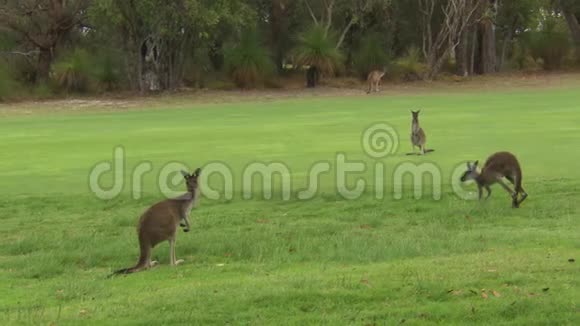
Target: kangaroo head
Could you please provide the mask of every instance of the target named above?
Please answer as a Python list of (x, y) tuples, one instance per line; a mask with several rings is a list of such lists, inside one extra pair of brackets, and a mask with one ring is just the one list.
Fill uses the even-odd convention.
[(465, 171), (461, 177), (461, 182), (464, 182), (470, 180), (474, 180), (480, 175), (477, 171), (478, 161), (476, 161), (472, 164), (471, 165), (468, 161), (467, 164), (467, 170)]
[(411, 110), (413, 120), (416, 121), (418, 120), (419, 116), (420, 110), (414, 111)]
[(181, 171), (181, 172), (185, 179), (188, 192), (193, 193), (198, 187), (198, 179), (201, 172), (201, 168), (197, 168), (192, 174), (189, 174), (189, 173), (185, 171)]

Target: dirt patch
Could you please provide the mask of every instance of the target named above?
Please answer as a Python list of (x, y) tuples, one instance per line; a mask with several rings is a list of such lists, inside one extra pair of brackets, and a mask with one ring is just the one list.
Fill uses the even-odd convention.
[(112, 96), (74, 98), (42, 101), (34, 101), (0, 104), (0, 116), (24, 115), (63, 112), (109, 112), (131, 110), (159, 108), (189, 108), (198, 104), (227, 103), (267, 101), (275, 101), (284, 99), (299, 98), (370, 96), (422, 95), (432, 93), (456, 93), (474, 91), (500, 91), (537, 88), (580, 87), (580, 73), (555, 73), (529, 74), (517, 73), (463, 78), (455, 76), (444, 77), (440, 80), (430, 82), (422, 81), (407, 83), (398, 83), (386, 80), (382, 85), (381, 92), (367, 95), (365, 82), (350, 78), (341, 78), (331, 79), (322, 82), (321, 86), (315, 89), (306, 89), (295, 83), (283, 89), (237, 90), (225, 91), (204, 89), (200, 90), (184, 89), (179, 91), (147, 96), (138, 96), (134, 94), (116, 94)]

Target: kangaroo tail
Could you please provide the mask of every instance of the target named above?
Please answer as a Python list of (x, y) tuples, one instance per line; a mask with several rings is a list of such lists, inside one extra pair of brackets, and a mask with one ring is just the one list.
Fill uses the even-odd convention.
[(118, 270), (107, 276), (107, 279), (117, 275), (134, 273), (144, 269), (148, 267), (151, 253), (151, 248), (147, 242), (140, 236), (140, 256), (138, 261), (136, 265), (132, 267)]
[(128, 274), (136, 272), (142, 269), (145, 266), (141, 266), (137, 265), (136, 266), (128, 268), (126, 268), (115, 271), (106, 277), (109, 278), (110, 278), (114, 276)]
[(522, 190), (522, 173), (521, 168), (518, 168), (515, 182), (515, 191), (517, 192), (521, 192)]

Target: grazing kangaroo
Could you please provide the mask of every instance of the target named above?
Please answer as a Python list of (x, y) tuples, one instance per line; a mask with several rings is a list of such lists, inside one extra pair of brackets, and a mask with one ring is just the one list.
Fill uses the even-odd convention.
[(420, 110), (416, 111), (411, 111), (412, 115), (411, 141), (412, 145), (413, 152), (406, 155), (416, 155), (415, 147), (419, 147), (420, 151), (420, 155), (424, 155), (426, 153), (435, 151), (432, 149), (426, 149), (425, 146), (426, 141), (426, 137), (425, 133), (419, 124), (419, 116)]
[[(528, 195), (522, 187), (522, 171), (519, 162), (513, 154), (508, 152), (497, 152), (490, 156), (485, 163), (480, 174), (477, 171), (478, 161), (475, 161), (473, 164), (467, 163), (467, 170), (461, 177), (462, 182), (469, 180), (475, 180), (478, 186), (478, 196), (481, 201), (482, 195), (482, 188), (487, 189), (487, 195), (485, 199), (489, 198), (491, 194), (491, 190), (490, 186), (495, 183), (499, 183), (512, 197), (512, 207), (517, 208), (526, 199)], [(514, 190), (510, 189), (502, 179), (503, 176), (514, 185)], [(521, 199), (518, 201), (518, 194), (521, 194)]]
[(158, 263), (155, 261), (151, 262), (151, 252), (154, 247), (161, 242), (168, 240), (170, 247), (170, 263), (174, 266), (183, 262), (183, 260), (176, 260), (175, 253), (175, 244), (177, 225), (181, 226), (184, 232), (189, 232), (190, 226), (188, 217), (193, 206), (199, 194), (198, 185), (198, 180), (201, 170), (199, 168), (191, 175), (184, 171), (181, 172), (186, 180), (187, 192), (181, 196), (176, 198), (163, 200), (153, 205), (146, 210), (140, 218), (138, 226), (138, 236), (140, 248), (140, 256), (137, 264), (133, 267), (123, 269), (116, 271), (108, 277), (119, 274), (127, 274), (137, 272), (152, 267)]
[(386, 72), (385, 71), (373, 70), (368, 75), (367, 79), (368, 87), (367, 94), (371, 93), (371, 91), (378, 92), (379, 92), (379, 86), (382, 78), (385, 74)]

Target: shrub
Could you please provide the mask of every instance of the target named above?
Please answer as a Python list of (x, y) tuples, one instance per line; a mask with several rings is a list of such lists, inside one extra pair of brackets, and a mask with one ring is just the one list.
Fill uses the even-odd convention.
[(257, 33), (253, 32), (246, 32), (242, 37), (237, 45), (226, 50), (225, 54), (226, 66), (235, 84), (241, 88), (251, 88), (262, 82), (264, 78), (273, 72), (273, 64), (267, 49), (261, 44)]
[(550, 17), (544, 21), (542, 30), (531, 32), (529, 36), (529, 44), (532, 56), (537, 60), (540, 59), (543, 61), (543, 68), (547, 70), (559, 69), (561, 66), (563, 61), (570, 52), (570, 43), (567, 31), (560, 20)]
[(410, 47), (407, 52), (407, 55), (395, 61), (395, 63), (392, 69), (392, 75), (397, 78), (406, 81), (413, 81), (417, 80), (422, 79), (424, 75), (427, 71), (427, 65), (421, 61), (421, 54), (419, 49), (415, 47)]
[(100, 57), (95, 73), (95, 77), (97, 82), (101, 88), (107, 91), (111, 91), (119, 86), (121, 80), (120, 65), (112, 53), (103, 53)]
[(10, 98), (14, 97), (15, 93), (18, 89), (18, 84), (14, 79), (10, 71), (4, 65), (0, 65), (0, 102)]
[(390, 54), (385, 50), (384, 41), (380, 34), (369, 34), (362, 39), (361, 44), (354, 56), (354, 66), (358, 75), (365, 80), (369, 72), (375, 69), (385, 69), (390, 60)]
[(73, 52), (63, 57), (53, 65), (53, 79), (59, 89), (69, 92), (85, 92), (89, 89), (89, 85), (93, 76), (90, 59), (87, 51), (82, 49), (75, 49)]
[(315, 25), (300, 35), (298, 39), (298, 44), (294, 51), (294, 64), (300, 67), (309, 67), (306, 75), (307, 87), (315, 87), (319, 79), (319, 74), (334, 75), (340, 69), (342, 60), (342, 54), (336, 47), (336, 42), (333, 34), (329, 32), (322, 26)]

